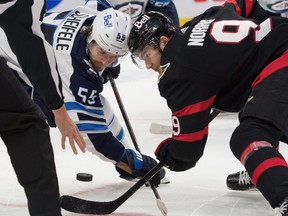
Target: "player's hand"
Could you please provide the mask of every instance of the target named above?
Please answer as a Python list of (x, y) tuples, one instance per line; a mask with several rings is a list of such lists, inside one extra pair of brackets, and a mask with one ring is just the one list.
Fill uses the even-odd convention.
[(167, 159), (168, 149), (168, 147), (172, 138), (168, 138), (164, 140), (159, 144), (154, 153), (155, 153), (156, 158), (161, 162), (163, 162), (165, 167), (167, 167), (169, 169), (173, 170), (173, 164), (169, 164), (169, 162), (165, 159)]
[[(131, 166), (132, 172), (132, 176), (138, 177), (142, 177), (153, 168), (157, 165), (157, 161), (151, 157), (140, 153), (131, 149), (126, 149), (126, 154), (128, 161), (130, 168)], [(164, 175), (160, 175), (160, 172), (159, 172), (153, 176), (150, 180), (149, 182), (153, 184), (156, 187), (158, 187), (162, 178), (164, 178), (165, 174), (164, 172)]]
[(63, 149), (65, 149), (65, 145), (66, 137), (68, 137), (69, 141), (69, 143), (74, 153), (74, 154), (78, 154), (77, 147), (76, 149), (75, 142), (76, 142), (78, 146), (83, 153), (86, 152), (86, 145), (84, 140), (76, 125), (75, 124), (71, 119), (68, 114), (64, 105), (62, 107), (56, 110), (52, 110), (55, 117), (55, 121), (58, 128), (62, 136), (61, 141), (62, 150)]
[[(132, 149), (126, 149), (126, 157), (123, 157), (121, 162), (128, 165), (128, 169), (123, 166), (119, 166), (120, 164), (116, 165), (121, 169), (115, 169), (120, 173), (120, 177), (125, 179), (127, 180), (142, 177), (157, 165), (157, 161), (151, 157), (140, 153)], [(161, 179), (165, 177), (165, 170), (163, 169), (156, 174), (148, 181), (156, 187), (158, 187), (160, 183)]]
[(103, 80), (103, 83), (107, 83), (108, 81), (109, 75), (111, 74), (114, 79), (118, 78), (118, 77), (120, 73), (120, 64), (115, 67), (106, 67), (101, 76), (102, 76)]

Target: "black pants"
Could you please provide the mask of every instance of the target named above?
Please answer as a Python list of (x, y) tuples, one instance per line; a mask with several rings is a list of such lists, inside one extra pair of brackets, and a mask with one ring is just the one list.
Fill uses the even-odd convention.
[[(254, 87), (240, 117), (240, 124), (234, 131), (230, 141), (231, 150), (238, 159), (240, 159), (242, 154), (245, 155), (245, 167), (257, 187), (273, 208), (275, 208), (284, 198), (288, 197), (288, 168), (286, 160), (277, 149), (280, 141), (287, 141), (288, 133), (288, 90), (287, 86), (288, 80), (288, 68), (285, 67), (270, 75)], [(255, 141), (265, 141), (271, 145), (252, 147), (254, 146), (248, 146)]]
[(8, 68), (4, 59), (0, 57), (0, 134), (6, 146), (19, 182), (24, 188), (28, 201), (29, 211), (31, 215), (56, 216), (60, 215), (60, 209), (59, 190), (52, 146), (50, 142), (49, 132), (49, 128), (45, 121), (42, 113), (24, 90), (10, 69)]

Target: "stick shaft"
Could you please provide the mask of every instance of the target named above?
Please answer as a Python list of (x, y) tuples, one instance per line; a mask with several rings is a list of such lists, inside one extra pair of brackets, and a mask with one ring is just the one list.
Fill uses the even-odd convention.
[(103, 201), (105, 202), (87, 200), (68, 195), (61, 196), (61, 207), (66, 210), (71, 212), (83, 214), (110, 214), (116, 210), (118, 208), (137, 191), (151, 178), (162, 169), (164, 164), (160, 162), (131, 187), (124, 193), (116, 199), (111, 201)]
[[(128, 199), (152, 177), (158, 172), (161, 170), (164, 164), (160, 162), (152, 169), (147, 173), (137, 182), (123, 194), (121, 196), (114, 200), (106, 202), (92, 201), (78, 198), (73, 196), (65, 195), (61, 197), (61, 207), (66, 210), (69, 211), (77, 213), (88, 214), (110, 214), (113, 212), (120, 206)], [(210, 115), (210, 123), (220, 112), (220, 111), (214, 110)]]
[(117, 87), (113, 77), (111, 76), (113, 75), (109, 75), (109, 80), (112, 87), (113, 91), (114, 94), (119, 107), (124, 120), (128, 130), (130, 136), (134, 146), (137, 151), (141, 152), (137, 142), (136, 137), (129, 120), (121, 98)]
[[(110, 83), (111, 85), (116, 99), (126, 125), (132, 141), (134, 146), (137, 151), (141, 153), (136, 137), (129, 120), (121, 98), (117, 87), (115, 82), (114, 79), (110, 73), (109, 77)], [(152, 184), (150, 184), (150, 186), (154, 194), (157, 199), (160, 199), (160, 196), (158, 192), (156, 187)]]

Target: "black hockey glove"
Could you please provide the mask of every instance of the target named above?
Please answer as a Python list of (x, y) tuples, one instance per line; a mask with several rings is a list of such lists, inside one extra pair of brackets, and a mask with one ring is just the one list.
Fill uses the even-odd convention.
[[(172, 143), (175, 141), (171, 138), (167, 138), (160, 143), (155, 151), (156, 158), (163, 163), (164, 163), (164, 166), (173, 171), (184, 171), (194, 167), (199, 159), (199, 155), (196, 150), (196, 152), (194, 156), (193, 154), (188, 159), (186, 155), (182, 148), (182, 150), (171, 151), (171, 148), (168, 147), (175, 143)], [(188, 147), (186, 151), (193, 151), (190, 149)]]
[(101, 75), (103, 79), (103, 83), (107, 83), (109, 79), (109, 74), (111, 74), (114, 79), (118, 78), (118, 77), (120, 73), (120, 64), (115, 67), (106, 67), (102, 74)]
[(155, 155), (157, 159), (165, 164), (164, 166), (171, 170), (175, 170), (174, 167), (173, 160), (172, 163), (167, 159), (168, 153), (168, 147), (170, 143), (173, 139), (172, 138), (168, 138), (164, 140), (158, 145), (158, 146), (155, 151)]
[[(127, 163), (132, 170), (132, 174), (129, 174), (122, 170), (116, 167), (116, 170), (120, 173), (120, 177), (125, 179), (128, 180), (140, 177), (142, 177), (153, 168), (157, 165), (157, 164), (156, 160), (149, 156), (140, 153), (134, 150), (130, 149), (126, 149), (126, 155), (127, 156), (122, 159), (123, 162)], [(158, 187), (160, 183), (161, 179), (165, 177), (165, 171), (166, 170), (162, 169), (157, 174), (152, 177), (150, 181), (154, 186)]]

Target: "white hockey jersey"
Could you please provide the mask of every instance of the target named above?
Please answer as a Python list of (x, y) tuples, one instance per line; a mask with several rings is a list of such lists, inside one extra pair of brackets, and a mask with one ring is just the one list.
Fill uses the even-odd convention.
[(130, 15), (131, 16), (132, 24), (145, 12), (152, 11), (158, 11), (166, 15), (172, 19), (175, 26), (179, 26), (179, 19), (177, 11), (175, 5), (172, 0), (107, 0), (111, 5), (112, 7)]
[[(97, 89), (93, 88), (98, 94), (103, 88), (101, 78), (97, 78), (97, 74), (90, 66), (89, 60), (86, 53), (86, 38), (81, 36), (80, 30), (85, 25), (90, 26), (92, 23), (95, 17), (99, 12), (98, 11), (85, 6), (81, 6), (70, 12), (54, 13), (49, 14), (44, 18), (43, 22), (45, 25), (46, 38), (53, 47), (57, 62), (58, 68), (63, 84), (63, 93), (66, 101), (71, 101), (78, 100), (82, 101), (85, 100), (77, 97), (83, 97), (85, 96), (78, 92), (78, 86), (72, 87), (71, 80), (75, 76), (83, 77), (87, 77), (87, 81), (82, 83), (86, 85), (91, 82), (89, 86), (83, 86), (81, 87), (87, 89), (94, 84), (99, 87)], [(86, 76), (96, 77), (92, 79)], [(93, 103), (89, 104), (87, 101), (87, 105), (94, 105)], [(88, 74), (87, 71), (91, 71)]]
[(149, 0), (139, 0), (135, 1), (125, 0), (108, 0), (112, 7), (130, 15), (132, 20), (132, 23), (141, 15), (143, 14), (147, 5), (148, 1)]
[(90, 60), (87, 54), (87, 37), (80, 32), (83, 27), (90, 27), (99, 11), (83, 6), (69, 12), (55, 13), (47, 14), (44, 20), (45, 26), (46, 38), (53, 46), (58, 66), (59, 73), (61, 77), (63, 85), (64, 102), (69, 115), (76, 124), (82, 134), (87, 146), (87, 150), (97, 155), (105, 161), (109, 161), (115, 164), (121, 159), (125, 151), (125, 147), (119, 141), (123, 140), (124, 135), (123, 130), (112, 110), (108, 102), (101, 94), (103, 90), (103, 81), (99, 72), (94, 71), (90, 64)]

